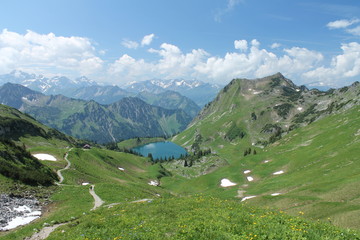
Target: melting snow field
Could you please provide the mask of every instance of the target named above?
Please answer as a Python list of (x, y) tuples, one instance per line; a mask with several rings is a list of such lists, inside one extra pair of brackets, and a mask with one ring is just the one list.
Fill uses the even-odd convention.
[(273, 175), (279, 175), (284, 173), (284, 171), (282, 170), (279, 171), (275, 172), (274, 171)]
[(39, 160), (44, 160), (53, 161), (57, 161), (57, 160), (54, 156), (47, 154), (42, 153), (38, 154), (33, 154), (33, 156)]
[(25, 206), (20, 206), (16, 208), (14, 208), (14, 211), (20, 212), (24, 212), (24, 216), (20, 216), (13, 218), (9, 223), (8, 221), (8, 225), (2, 228), (0, 228), (1, 231), (13, 229), (19, 226), (24, 225), (25, 225), (38, 218), (41, 216), (41, 211), (31, 211), (31, 209), (27, 206), (23, 205)]
[(221, 180), (220, 186), (223, 187), (228, 187), (237, 185), (237, 183), (232, 182), (228, 179), (225, 178)]

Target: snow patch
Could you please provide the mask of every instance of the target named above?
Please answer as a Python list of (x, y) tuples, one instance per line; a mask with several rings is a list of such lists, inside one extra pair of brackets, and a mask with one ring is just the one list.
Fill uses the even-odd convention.
[(249, 176), (248, 175), (247, 179), (250, 183), (251, 182), (255, 179), (253, 177)]
[(159, 186), (159, 182), (155, 180), (151, 180), (148, 184), (152, 186)]
[(284, 171), (282, 170), (279, 171), (275, 172), (274, 171), (273, 175), (279, 175), (284, 173)]
[(251, 170), (246, 170), (242, 173), (247, 174), (251, 172)]
[(33, 156), (39, 160), (55, 161), (57, 161), (57, 160), (53, 155), (41, 153), (39, 154), (33, 154)]
[(272, 193), (271, 196), (276, 196), (281, 195), (281, 193)]
[(25, 213), (24, 216), (20, 216), (13, 218), (10, 222), (9, 221), (5, 227), (0, 228), (0, 231), (4, 231), (16, 228), (17, 227), (23, 225), (25, 225), (40, 217), (41, 215), (41, 211), (31, 211), (31, 209), (27, 206), (23, 205), (25, 206), (20, 206), (16, 208), (14, 208), (14, 210), (19, 212), (23, 212)]
[(242, 202), (248, 199), (255, 198), (257, 196), (250, 196), (242, 198), (241, 202)]
[(12, 210), (19, 212), (28, 212), (26, 211), (30, 212), (31, 212), (31, 211), (30, 207), (29, 207), (25, 205), (17, 207), (16, 207)]
[(237, 183), (232, 182), (228, 179), (225, 178), (221, 180), (220, 186), (223, 187), (228, 187), (237, 185)]

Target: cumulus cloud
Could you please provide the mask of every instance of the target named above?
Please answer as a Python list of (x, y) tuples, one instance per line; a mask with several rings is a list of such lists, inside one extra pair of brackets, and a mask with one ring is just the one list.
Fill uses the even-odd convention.
[[(316, 81), (331, 84), (339, 80), (350, 79), (360, 76), (360, 43), (354, 42), (343, 44), (341, 46), (342, 53), (332, 57), (330, 64), (324, 64), (324, 56), (319, 52), (300, 47), (285, 48), (275, 53), (263, 48), (258, 40), (234, 40), (235, 49), (222, 55), (214, 56), (202, 49), (194, 49), (184, 53), (178, 46), (168, 43), (161, 44), (159, 48), (152, 48), (147, 51), (153, 55), (152, 61), (132, 57), (128, 54), (124, 54), (115, 61), (106, 65), (102, 59), (97, 56), (101, 51), (96, 50), (93, 44), (89, 39), (81, 37), (71, 37), (57, 36), (53, 33), (41, 34), (31, 31), (21, 34), (4, 29), (0, 34), (0, 74), (7, 73), (15, 69), (43, 71), (39, 73), (74, 73), (74, 76), (95, 74), (104, 76), (109, 79), (118, 79), (118, 84), (130, 81), (157, 78), (169, 79), (174, 78), (195, 78), (213, 82), (226, 83), (234, 78), (252, 78), (263, 77), (277, 72), (281, 72), (290, 78), (296, 80), (298, 84), (304, 84)], [(149, 34), (142, 45), (150, 44), (155, 35)], [(272, 47), (281, 47), (273, 44)]]
[(248, 48), (248, 44), (246, 40), (236, 40), (235, 39), (234, 44), (235, 49), (238, 49), (242, 51), (246, 51)]
[(112, 64), (109, 66), (109, 74), (126, 81), (131, 81), (135, 79), (140, 80), (145, 80), (151, 78), (163, 78), (167, 79), (172, 78), (182, 78), (197, 77), (197, 73), (193, 70), (195, 65), (204, 60), (208, 54), (205, 50), (201, 49), (193, 50), (191, 52), (184, 54), (177, 46), (167, 43), (163, 43), (160, 47), (160, 49), (149, 49), (150, 53), (156, 54), (161, 58), (157, 61), (153, 62), (147, 62), (143, 59), (137, 60), (125, 54)]
[(338, 79), (351, 78), (360, 75), (360, 44), (356, 42), (352, 42), (347, 44), (342, 44), (341, 48), (342, 50), (342, 54), (333, 57), (330, 66), (326, 67), (325, 66), (321, 66), (311, 71), (309, 71), (303, 74), (304, 77), (309, 79), (321, 81), (329, 81), (333, 82)]
[(103, 60), (96, 56), (96, 51), (93, 45), (89, 39), (81, 37), (69, 37), (57, 36), (53, 33), (45, 34), (41, 34), (28, 30), (24, 35), (9, 31), (5, 28), (0, 34), (0, 73), (6, 73), (14, 69), (31, 69), (40, 68), (44, 69), (49, 68), (54, 69), (78, 72), (81, 74), (88, 75), (98, 71), (103, 67)]
[(274, 43), (271, 45), (271, 49), (275, 49), (281, 47), (281, 44), (277, 43)]
[(307, 72), (315, 69), (323, 59), (323, 55), (321, 53), (304, 48), (296, 47), (284, 49), (284, 54), (280, 56), (261, 48), (259, 40), (253, 39), (248, 47), (248, 41), (244, 40), (237, 40), (233, 42), (236, 49), (245, 50), (240, 52), (228, 52), (223, 57), (219, 56), (212, 56), (203, 49), (195, 49), (187, 53), (183, 53), (179, 47), (168, 43), (163, 43), (159, 49), (149, 49), (149, 52), (158, 55), (159, 59), (152, 62), (148, 62), (142, 59), (137, 60), (128, 55), (124, 55), (111, 65), (109, 72), (118, 78), (128, 81), (139, 80), (145, 80), (151, 78), (163, 78), (167, 79), (174, 78), (196, 78), (221, 83), (225, 83), (234, 78), (241, 77), (253, 78), (256, 77), (263, 77), (280, 71), (289, 77), (300, 76), (304, 71)]
[(144, 36), (141, 42), (142, 47), (143, 46), (150, 45), (153, 40), (153, 39), (155, 36), (155, 34), (151, 34)]
[(326, 25), (329, 29), (333, 29), (346, 28), (356, 23), (360, 22), (360, 20), (358, 19), (346, 20), (348, 19), (341, 19), (343, 20), (338, 20), (331, 22), (330, 22)]
[(125, 47), (131, 49), (136, 49), (140, 46), (139, 45), (136, 41), (132, 41), (127, 39), (123, 39), (122, 43), (121, 44)]

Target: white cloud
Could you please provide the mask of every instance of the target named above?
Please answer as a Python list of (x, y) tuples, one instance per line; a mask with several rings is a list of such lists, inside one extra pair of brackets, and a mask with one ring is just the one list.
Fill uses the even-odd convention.
[(254, 39), (251, 41), (251, 45), (254, 47), (258, 48), (260, 46), (260, 42), (258, 40)]
[[(300, 76), (304, 71), (307, 72), (315, 69), (323, 59), (322, 54), (318, 52), (309, 50), (305, 48), (296, 47), (285, 49), (282, 57), (277, 55), (264, 49), (260, 49), (260, 42), (254, 38), (250, 43), (251, 45), (247, 52), (228, 52), (223, 57), (217, 56), (212, 56), (203, 49), (192, 50), (191, 52), (183, 53), (180, 48), (172, 44), (164, 43), (160, 46), (160, 49), (150, 49), (149, 52), (159, 55), (159, 59), (152, 62), (148, 62), (143, 59), (137, 60), (127, 55), (124, 55), (111, 65), (109, 73), (114, 75), (117, 79), (121, 79), (125, 81), (142, 80), (153, 78), (162, 78), (166, 79), (173, 78), (196, 78), (221, 83), (226, 83), (234, 78), (241, 77), (251, 78), (258, 77), (263, 77), (277, 72), (281, 72), (290, 77)], [(247, 41), (238, 40), (233, 42), (236, 49), (245, 49)]]
[(338, 20), (331, 22), (330, 22), (326, 25), (329, 29), (333, 29), (346, 28), (356, 23), (360, 22), (360, 19), (351, 19), (353, 20), (341, 19), (343, 20)]
[(360, 75), (360, 44), (356, 42), (352, 42), (347, 44), (342, 44), (341, 48), (343, 52), (342, 54), (333, 57), (331, 63), (329, 67), (322, 66), (315, 69), (307, 72), (302, 75), (308, 79), (333, 83), (341, 79), (346, 79), (358, 76)]
[[(73, 74), (74, 76), (95, 74), (108, 79), (117, 79), (122, 82), (155, 78), (169, 79), (174, 78), (194, 78), (221, 83), (226, 83), (235, 78), (250, 78), (263, 77), (277, 72), (281, 72), (288, 77), (294, 80), (299, 84), (303, 84), (320, 81), (326, 84), (347, 80), (360, 76), (360, 43), (354, 42), (341, 45), (342, 53), (332, 57), (331, 64), (325, 65), (324, 56), (319, 52), (299, 47), (285, 48), (282, 53), (275, 53), (260, 47), (260, 42), (255, 39), (250, 41), (244, 40), (234, 40), (234, 51), (226, 53), (222, 56), (214, 56), (202, 49), (194, 49), (185, 53), (177, 46), (165, 42), (157, 49), (152, 48), (148, 50), (153, 56), (152, 61), (137, 59), (127, 54), (123, 55), (115, 61), (107, 65), (105, 74), (103, 71), (105, 63), (98, 55), (101, 51), (96, 50), (90, 39), (79, 37), (69, 37), (57, 36), (53, 33), (45, 34), (39, 34), (29, 30), (24, 34), (15, 33), (5, 29), (0, 34), (0, 74), (7, 73), (15, 69), (30, 70), (35, 73), (60, 73)], [(151, 44), (150, 40), (145, 42)]]
[(136, 41), (132, 41), (127, 39), (123, 39), (122, 43), (121, 44), (125, 47), (131, 49), (136, 49), (140, 46), (139, 45)]
[(232, 11), (236, 6), (237, 5), (244, 2), (244, 0), (227, 0), (227, 3), (226, 8), (220, 9), (218, 9), (214, 17), (214, 20), (217, 22), (221, 22), (223, 16)]
[(124, 38), (121, 44), (125, 47), (131, 49), (136, 49), (140, 46), (144, 47), (145, 46), (150, 45), (153, 40), (155, 36), (155, 34), (151, 33), (153, 34), (145, 35), (141, 41), (141, 43), (139, 43), (136, 41), (129, 40)]
[(242, 51), (246, 51), (248, 49), (248, 45), (246, 40), (236, 40), (235, 39), (234, 44), (235, 49), (238, 49)]
[(271, 49), (275, 49), (281, 47), (281, 44), (277, 43), (274, 43), (271, 45)]
[(201, 49), (193, 50), (189, 53), (184, 54), (177, 46), (163, 42), (159, 50), (154, 49), (150, 49), (149, 52), (159, 55), (160, 59), (155, 62), (147, 62), (143, 59), (137, 60), (128, 55), (124, 55), (111, 65), (109, 69), (109, 74), (114, 76), (124, 81), (143, 80), (151, 78), (163, 78), (167, 79), (172, 78), (183, 78), (196, 77), (196, 71), (194, 71), (194, 66), (200, 62), (202, 62), (208, 54), (207, 52)]
[(141, 42), (142, 47), (143, 46), (150, 45), (153, 40), (153, 39), (155, 36), (155, 34), (151, 34), (144, 36)]
[(60, 71), (73, 71), (82, 74), (91, 74), (100, 70), (103, 66), (103, 60), (96, 56), (96, 51), (89, 39), (81, 37), (70, 37), (56, 36), (52, 33), (46, 34), (41, 34), (28, 30), (24, 35), (9, 31), (5, 28), (0, 34), (0, 73), (6, 73), (16, 68), (27, 69), (36, 69), (40, 68), (45, 69), (50, 69)]
[(345, 30), (347, 31), (345, 32), (347, 32), (354, 35), (359, 36), (360, 36), (360, 26), (357, 26), (357, 27)]

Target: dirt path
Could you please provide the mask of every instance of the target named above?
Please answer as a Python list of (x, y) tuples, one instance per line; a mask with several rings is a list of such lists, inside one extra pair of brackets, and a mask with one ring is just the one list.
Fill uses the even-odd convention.
[(61, 226), (66, 224), (67, 223), (62, 223), (60, 224), (56, 224), (52, 226), (48, 227), (45, 227), (39, 231), (40, 232), (34, 234), (29, 238), (25, 238), (25, 240), (42, 240), (47, 238), (50, 234), (51, 233), (57, 228)]
[[(45, 227), (39, 231), (40, 232), (33, 234), (29, 239), (29, 237), (24, 239), (29, 240), (43, 240), (47, 238), (55, 229), (61, 226), (68, 224), (70, 222), (64, 222), (66, 223), (56, 224), (52, 226), (46, 227)], [(96, 209), (104, 204), (104, 201), (94, 192), (95, 185), (91, 185), (89, 192), (91, 194), (94, 199), (94, 205), (91, 211)], [(67, 162), (67, 163), (66, 167), (57, 171), (57, 173), (60, 179), (61, 180), (55, 184), (59, 185), (63, 185), (61, 184), (64, 180), (64, 178), (61, 173), (61, 172), (70, 168), (71, 164), (71, 163), (68, 159), (68, 154), (72, 149), (72, 148), (65, 154), (64, 158)]]
[[(66, 223), (56, 224), (52, 226), (42, 228), (39, 232), (34, 234), (30, 237), (25, 238), (25, 240), (41, 240), (45, 239), (57, 228), (63, 225), (67, 224), (67, 221)], [(58, 185), (62, 185), (62, 183), (64, 180), (64, 178), (61, 172), (70, 168), (71, 164), (71, 163), (68, 159), (68, 153), (74, 148), (70, 148), (68, 152), (67, 151), (64, 157), (65, 161), (66, 159), (67, 164), (64, 168), (57, 171), (57, 175), (59, 176), (60, 181), (55, 183)]]
[(60, 180), (60, 181), (55, 183), (58, 185), (60, 185), (64, 180), (64, 178), (61, 172), (70, 168), (71, 164), (71, 163), (68, 159), (68, 153), (74, 148), (70, 148), (68, 152), (67, 151), (64, 157), (65, 161), (66, 159), (67, 165), (65, 166), (66, 167), (57, 171), (57, 175), (59, 176)]
[(139, 203), (153, 201), (153, 199), (141, 199), (139, 200), (133, 201), (130, 203)]
[(91, 210), (91, 211), (96, 209), (105, 203), (104, 202), (94, 191), (95, 185), (91, 185), (90, 190), (89, 188), (89, 193), (93, 196), (94, 200), (94, 206)]

